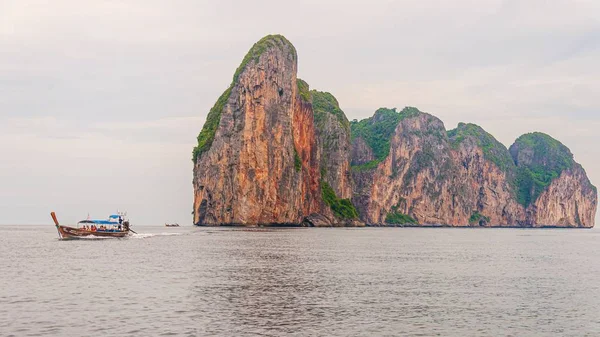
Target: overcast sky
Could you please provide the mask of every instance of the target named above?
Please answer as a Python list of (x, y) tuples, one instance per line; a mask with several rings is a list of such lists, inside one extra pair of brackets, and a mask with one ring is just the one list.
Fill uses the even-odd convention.
[(296, 47), (299, 57), (299, 75), (315, 89), (334, 93), (349, 119), (369, 117), (378, 107), (416, 106), (441, 118), (449, 130), (461, 121), (478, 123), (508, 147), (522, 133), (542, 130), (568, 145), (596, 185), (600, 182), (600, 1), (533, 0), (421, 1), (160, 1), (0, 0), (0, 224), (49, 223), (49, 211), (55, 210), (64, 222), (73, 222), (87, 216), (102, 218), (118, 209), (127, 210), (134, 224), (192, 223), (192, 171), (191, 152), (208, 110), (231, 81), (234, 71), (252, 44), (266, 34), (284, 34)]

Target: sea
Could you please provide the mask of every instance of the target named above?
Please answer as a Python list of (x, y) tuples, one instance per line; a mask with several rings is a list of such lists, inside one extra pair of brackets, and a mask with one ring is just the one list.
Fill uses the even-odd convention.
[(395, 228), (222, 228), (135, 226), (137, 234), (125, 239), (90, 239), (67, 241), (59, 240), (54, 226), (1, 225), (0, 230), (0, 336), (600, 336), (600, 230), (590, 229)]

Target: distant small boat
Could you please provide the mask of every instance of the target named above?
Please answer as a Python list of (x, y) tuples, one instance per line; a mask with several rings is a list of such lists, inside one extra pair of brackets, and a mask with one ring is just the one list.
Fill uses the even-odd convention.
[(108, 237), (121, 238), (130, 235), (130, 232), (135, 233), (130, 227), (129, 221), (125, 219), (125, 215), (121, 213), (112, 215), (109, 216), (108, 220), (92, 220), (88, 219), (77, 222), (77, 227), (72, 227), (60, 225), (57, 219), (55, 212), (51, 212), (51, 216), (54, 222), (61, 239), (73, 239), (92, 236), (97, 237)]
[(171, 224), (165, 223), (165, 227), (178, 227), (181, 226), (177, 223), (173, 223)]

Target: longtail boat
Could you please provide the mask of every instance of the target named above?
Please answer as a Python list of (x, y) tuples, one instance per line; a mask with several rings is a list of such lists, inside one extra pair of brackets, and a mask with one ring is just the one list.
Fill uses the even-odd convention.
[(124, 219), (124, 214), (111, 215), (108, 220), (92, 220), (88, 219), (77, 222), (77, 227), (72, 227), (60, 225), (57, 219), (55, 212), (51, 212), (51, 216), (54, 222), (61, 239), (74, 239), (86, 237), (106, 237), (121, 238), (130, 235), (130, 232), (135, 233), (130, 227), (129, 221)]

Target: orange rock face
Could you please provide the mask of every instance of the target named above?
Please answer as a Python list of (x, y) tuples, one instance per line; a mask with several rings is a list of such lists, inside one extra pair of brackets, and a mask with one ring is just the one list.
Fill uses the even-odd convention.
[[(393, 212), (409, 216), (418, 222), (404, 225), (421, 225), (515, 227), (593, 227), (597, 205), (597, 194), (580, 165), (576, 163), (551, 182), (535, 200), (526, 207), (517, 201), (518, 182), (515, 178), (517, 167), (507, 149), (479, 127), (462, 125), (463, 133), (450, 140), (441, 121), (425, 112), (400, 121), (391, 137), (389, 155), (375, 167), (368, 169), (358, 169), (353, 172), (355, 187), (354, 202), (359, 209), (364, 222), (375, 225), (387, 225), (386, 217)], [(353, 143), (352, 164), (365, 164), (374, 158), (371, 150), (362, 138), (356, 138)], [(533, 149), (527, 148), (518, 153), (531, 163), (530, 158), (538, 156)], [(551, 165), (551, 161), (542, 157), (540, 166)]]
[[(321, 199), (318, 152), (316, 144), (311, 104), (300, 101), (296, 81), (296, 55), (292, 45), (288, 43), (281, 43), (266, 50), (256, 59), (249, 62), (239, 76), (223, 109), (218, 127), (211, 148), (198, 158), (194, 170), (194, 223), (212, 225), (227, 224), (254, 225), (267, 224), (300, 224), (305, 216), (322, 211), (324, 207)], [(300, 157), (301, 167), (297, 167), (296, 156)]]
[[(374, 169), (354, 172), (355, 182), (358, 186), (354, 201), (358, 206), (364, 221), (371, 224), (384, 224), (387, 215), (393, 211), (409, 215), (422, 224), (468, 225), (470, 210), (462, 201), (467, 185), (458, 175), (457, 167), (452, 157), (443, 123), (438, 119), (428, 114), (422, 113), (415, 117), (404, 119), (398, 125), (391, 139), (389, 155)], [(358, 140), (358, 147), (364, 147), (363, 140)]]
[(468, 218), (461, 219), (461, 224), (478, 225), (480, 223), (469, 223), (470, 214), (477, 212), (489, 218), (484, 225), (489, 226), (518, 226), (523, 222), (524, 214), (524, 209), (516, 200), (508, 174), (491, 161), (486, 159), (482, 149), (474, 144), (473, 140), (467, 138), (457, 149), (452, 151), (452, 155), (457, 164), (460, 179), (466, 182), (463, 201), (467, 204)]
[(353, 191), (350, 161), (351, 148), (350, 137), (350, 132), (347, 120), (336, 116), (327, 112), (321, 112), (317, 124), (317, 133), (321, 160), (321, 165), (322, 179), (330, 185), (338, 197), (344, 199), (348, 199), (352, 198)]
[(554, 180), (550, 185), (540, 196), (533, 205), (528, 208), (528, 224), (537, 227), (545, 226), (562, 227), (594, 227), (597, 202), (597, 192), (590, 184), (584, 171), (578, 163), (571, 169), (563, 172), (560, 177)]
[(294, 143), (302, 163), (302, 176), (300, 193), (304, 198), (302, 214), (307, 215), (313, 213), (326, 212), (326, 208), (323, 204), (321, 197), (320, 180), (320, 172), (319, 153), (316, 139), (313, 113), (311, 104), (303, 101), (300, 99), (296, 99), (294, 104), (293, 117)]

